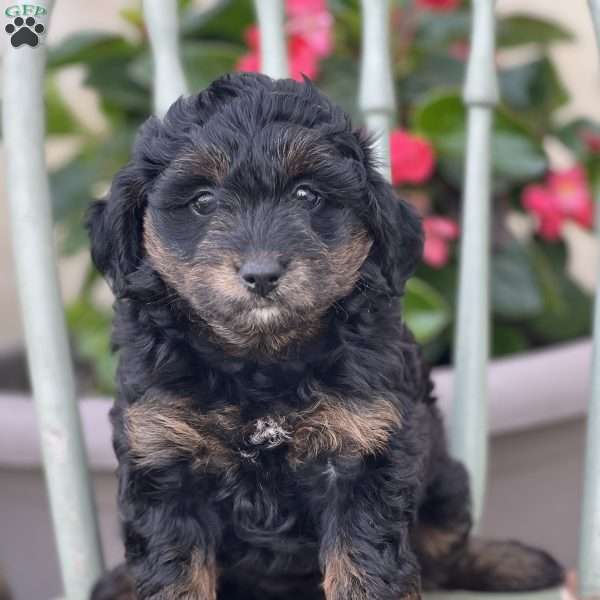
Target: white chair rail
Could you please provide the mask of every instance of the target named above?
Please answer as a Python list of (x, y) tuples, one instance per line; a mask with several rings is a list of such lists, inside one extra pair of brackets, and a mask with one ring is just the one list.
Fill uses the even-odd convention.
[[(90, 484), (75, 391), (73, 371), (58, 280), (49, 185), (44, 154), (45, 131), (44, 116), (44, 98), (46, 46), (13, 48), (7, 41), (4, 56), (2, 121), (5, 145), (7, 194), (10, 208), (12, 243), (30, 373), (38, 421), (44, 466), (57, 549), (60, 561), (66, 597), (73, 600), (84, 600), (88, 598), (91, 585), (103, 570), (96, 515)], [(36, 4), (46, 9), (46, 15), (36, 16), (48, 29), (53, 0), (37, 0)]]
[(451, 451), (467, 466), (471, 479), (474, 519), (477, 524), (482, 512), (486, 480), (488, 439), (487, 398), (487, 366), (489, 351), (489, 286), (490, 258), (489, 243), (491, 192), (491, 155), (490, 151), (493, 111), (498, 98), (498, 93), (494, 59), (495, 47), (494, 0), (473, 0), (472, 40), (463, 98), (468, 108), (467, 140), (460, 257), (457, 319), (454, 352), (456, 379), (450, 435)]

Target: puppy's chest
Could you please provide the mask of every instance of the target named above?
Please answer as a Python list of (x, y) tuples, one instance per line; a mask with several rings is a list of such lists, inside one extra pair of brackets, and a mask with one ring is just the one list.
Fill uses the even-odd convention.
[(141, 400), (127, 409), (124, 420), (124, 425), (133, 461), (142, 467), (165, 467), (174, 462), (188, 461), (194, 470), (214, 472), (243, 468), (269, 461), (271, 457), (282, 459), (293, 469), (324, 457), (337, 456), (356, 458), (383, 452), (391, 436), (401, 428), (400, 414), (392, 398), (379, 397), (364, 401), (325, 394), (315, 395), (315, 401), (306, 410), (268, 413), (248, 419), (235, 405), (203, 412), (189, 400), (155, 395)]

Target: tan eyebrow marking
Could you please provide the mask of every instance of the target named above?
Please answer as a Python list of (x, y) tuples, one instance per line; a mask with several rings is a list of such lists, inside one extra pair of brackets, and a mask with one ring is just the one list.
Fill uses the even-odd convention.
[(186, 175), (194, 175), (206, 178), (215, 183), (221, 183), (227, 175), (231, 167), (231, 162), (229, 156), (221, 149), (215, 146), (201, 146), (175, 159), (172, 164), (172, 168), (177, 172)]

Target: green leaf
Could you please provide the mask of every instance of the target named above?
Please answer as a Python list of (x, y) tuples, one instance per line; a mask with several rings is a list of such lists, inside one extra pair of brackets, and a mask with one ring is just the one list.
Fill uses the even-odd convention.
[[(596, 197), (600, 197), (598, 193), (600, 190), (600, 149), (596, 146), (600, 137), (600, 122), (585, 118), (578, 118), (567, 123), (552, 132), (575, 156), (578, 162), (584, 165), (593, 192)], [(594, 146), (590, 147), (590, 144), (586, 140), (586, 136), (590, 136), (594, 141)]]
[(328, 7), (334, 17), (334, 25), (335, 45), (336, 51), (334, 56), (341, 58), (346, 58), (351, 57), (355, 59), (359, 48), (360, 48), (362, 35), (361, 28), (361, 12), (359, 4), (356, 0), (347, 1), (341, 0), (330, 0)]
[(567, 256), (565, 245), (559, 243), (551, 244), (533, 243), (530, 250), (535, 271), (544, 301), (544, 305), (542, 314), (530, 322), (527, 327), (535, 339), (541, 343), (555, 343), (572, 339), (590, 333), (592, 308), (591, 298), (578, 287), (568, 276), (566, 264)]
[(87, 251), (89, 246), (89, 239), (86, 231), (84, 227), (85, 209), (82, 208), (80, 211), (71, 211), (62, 222), (59, 228), (60, 238), (60, 251), (65, 256), (72, 256), (82, 251)]
[(147, 116), (150, 110), (150, 98), (149, 89), (140, 86), (128, 76), (128, 64), (140, 54), (141, 47), (132, 44), (118, 35), (100, 32), (85, 32), (71, 36), (49, 52), (49, 67), (54, 68), (81, 63), (86, 70), (85, 85), (91, 87), (99, 94), (102, 107), (114, 123), (122, 120), (123, 113), (132, 113)]
[(198, 90), (206, 88), (212, 81), (225, 73), (233, 71), (237, 62), (244, 49), (238, 45), (220, 42), (197, 42), (195, 43), (185, 43), (182, 47), (182, 58), (191, 89)]
[(450, 322), (450, 310), (444, 299), (431, 285), (420, 279), (413, 277), (408, 281), (403, 302), (404, 314), (408, 325), (420, 343), (427, 343), (440, 334)]
[(522, 330), (517, 327), (494, 323), (492, 335), (492, 356), (497, 357), (506, 356), (527, 350), (530, 346), (528, 341)]
[(73, 159), (50, 174), (54, 216), (60, 227), (61, 234), (61, 252), (68, 255), (87, 247), (88, 238), (83, 226), (83, 218), (93, 196), (98, 193), (98, 186), (106, 184), (127, 161), (134, 135), (134, 128), (123, 127), (106, 138), (89, 142)]
[(492, 259), (491, 295), (493, 311), (496, 315), (509, 319), (523, 319), (535, 316), (541, 313), (543, 308), (543, 301), (537, 281), (530, 262), (530, 256), (520, 242), (513, 240), (510, 244), (493, 254)]
[[(417, 105), (413, 117), (413, 127), (432, 142), (437, 150), (439, 164), (443, 173), (458, 186), (462, 186), (463, 168), (465, 157), (467, 127), (466, 120), (466, 108), (457, 92), (443, 92), (430, 95)], [(495, 115), (492, 140), (492, 166), (496, 189), (501, 189), (510, 184), (529, 181), (543, 175), (547, 166), (547, 160), (541, 143), (532, 136), (528, 130), (505, 111), (499, 109)]]
[(464, 129), (466, 120), (466, 111), (460, 95), (453, 91), (444, 90), (440, 92), (432, 93), (416, 106), (413, 118), (413, 126), (419, 131), (428, 136), (435, 141), (450, 135), (455, 135), (459, 130)]
[(410, 106), (431, 96), (431, 90), (438, 90), (442, 88), (457, 88), (461, 86), (464, 80), (466, 66), (464, 62), (449, 56), (446, 49), (441, 52), (423, 52), (417, 48), (413, 48), (411, 54), (413, 61), (407, 74), (398, 73), (396, 79), (396, 92), (400, 100), (400, 106)]
[(127, 63), (120, 60), (108, 59), (104, 61), (89, 63), (85, 84), (95, 89), (99, 94), (102, 106), (107, 116), (111, 118), (115, 126), (119, 126), (125, 114), (134, 115), (142, 120), (151, 114), (151, 91), (149, 86), (144, 86), (135, 81), (131, 77)]
[(110, 393), (114, 391), (114, 380), (116, 368), (116, 358), (111, 352), (110, 342), (111, 322), (111, 316), (110, 312), (102, 310), (95, 306), (89, 298), (84, 297), (77, 300), (67, 308), (67, 323), (75, 344), (75, 348), (78, 355), (92, 366), (94, 372), (96, 385), (100, 391)]
[(80, 213), (84, 203), (88, 203), (91, 197), (91, 188), (97, 177), (94, 164), (79, 155), (71, 161), (50, 174), (50, 179), (53, 203), (54, 218), (59, 221), (66, 219), (71, 212), (76, 211)]
[(436, 291), (441, 294), (450, 309), (453, 313), (456, 298), (458, 274), (457, 264), (456, 261), (450, 261), (441, 269), (431, 267), (422, 261), (417, 270), (416, 275), (419, 279), (426, 281), (429, 285), (433, 286)]
[(551, 123), (553, 112), (565, 104), (569, 100), (569, 95), (564, 87), (554, 66), (549, 58), (546, 57), (515, 67), (501, 71), (500, 76), (501, 96), (508, 106), (522, 117), (527, 119), (528, 123), (540, 131), (545, 131)]
[[(190, 88), (194, 90), (204, 89), (215, 79), (224, 73), (233, 71), (238, 60), (244, 49), (239, 45), (223, 42), (210, 41), (204, 42), (184, 41), (181, 50), (182, 60)], [(145, 88), (150, 88), (153, 80), (152, 58), (149, 51), (141, 55), (130, 66), (129, 73), (134, 81), (139, 85)]]
[[(500, 49), (532, 44), (545, 46), (556, 43), (572, 41), (574, 37), (570, 31), (553, 21), (521, 14), (500, 18), (497, 22), (497, 45)], [(458, 10), (444, 15), (443, 19), (437, 14), (425, 11), (419, 14), (419, 25), (414, 46), (423, 50), (446, 50), (452, 42), (461, 41), (468, 42), (471, 36), (471, 13), (467, 10)]]
[(345, 58), (333, 55), (325, 59), (321, 64), (321, 70), (317, 82), (319, 89), (345, 109), (356, 124), (362, 123), (363, 117), (358, 107), (358, 100), (357, 96), (358, 86), (358, 72), (355, 61), (350, 58)]
[(506, 17), (500, 18), (497, 25), (497, 41), (498, 47), (503, 48), (531, 44), (536, 44), (544, 46), (561, 42), (568, 42), (574, 39), (573, 33), (566, 28), (552, 20), (546, 19), (542, 19), (524, 14), (517, 14)]
[(492, 165), (496, 176), (501, 179), (512, 184), (525, 182), (539, 178), (547, 171), (548, 162), (543, 149), (540, 143), (516, 129), (504, 128), (500, 115), (497, 115), (492, 141)]
[(144, 17), (141, 7), (137, 6), (131, 7), (123, 7), (119, 12), (120, 16), (127, 22), (131, 25), (142, 31), (145, 26)]
[(448, 44), (454, 41), (466, 40), (470, 37), (471, 23), (471, 16), (468, 11), (458, 10), (450, 13), (445, 13), (441, 19), (440, 15), (430, 11), (422, 11), (418, 14), (419, 22), (419, 27), (417, 32), (416, 45), (420, 47), (433, 48), (447, 47)]
[(93, 89), (99, 94), (102, 108), (114, 125), (118, 126), (130, 114), (145, 117), (150, 114), (150, 89), (132, 80), (129, 74), (129, 65), (143, 50), (143, 46), (133, 44), (118, 35), (101, 32), (83, 32), (69, 37), (57, 47), (52, 48), (49, 54), (49, 68), (53, 69), (76, 64), (82, 65), (86, 73), (84, 84)]
[(178, 11), (182, 12), (188, 9), (189, 9), (193, 2), (193, 0), (178, 0), (177, 3), (178, 7)]
[(75, 64), (97, 62), (112, 59), (127, 60), (137, 53), (136, 47), (119, 35), (100, 31), (89, 31), (74, 34), (68, 37), (58, 45), (50, 48), (48, 55), (48, 68), (53, 69)]
[(579, 161), (585, 161), (589, 158), (590, 150), (585, 141), (585, 134), (588, 133), (600, 137), (600, 122), (585, 118), (577, 118), (566, 123), (554, 131), (554, 135), (574, 153)]
[(84, 215), (92, 197), (92, 187), (98, 176), (93, 163), (79, 156), (74, 159), (50, 175), (50, 181), (52, 193), (54, 217), (59, 225), (60, 237), (60, 250), (63, 255), (72, 255), (87, 247), (88, 243), (88, 238), (83, 226)]
[(71, 135), (81, 132), (81, 127), (75, 116), (64, 100), (54, 77), (49, 76), (46, 80), (45, 100), (46, 114), (46, 129), (48, 135)]
[(208, 10), (200, 10), (194, 9), (187, 11), (182, 18), (181, 29), (183, 37), (191, 37), (203, 40), (214, 40), (240, 43), (244, 43), (244, 33), (247, 27), (255, 22), (254, 8), (251, 0), (221, 0)]

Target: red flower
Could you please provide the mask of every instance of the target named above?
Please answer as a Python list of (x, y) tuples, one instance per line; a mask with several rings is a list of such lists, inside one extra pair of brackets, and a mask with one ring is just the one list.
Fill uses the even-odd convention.
[(429, 179), (434, 169), (435, 163), (435, 158), (432, 146), (424, 139), (401, 130), (396, 130), (391, 133), (390, 140), (392, 183), (396, 185), (404, 183), (411, 183), (415, 184), (422, 183)]
[(314, 80), (317, 76), (319, 71), (319, 56), (305, 38), (298, 36), (291, 36), (288, 43), (289, 55), (289, 62), (290, 76), (297, 81), (302, 81), (304, 75)]
[(587, 129), (580, 132), (580, 136), (582, 140), (585, 144), (589, 152), (596, 154), (600, 153), (600, 133), (596, 132), (592, 130)]
[(417, 0), (416, 4), (418, 8), (432, 11), (441, 12), (446, 12), (451, 11), (455, 9), (461, 4), (462, 0)]
[(457, 239), (459, 235), (459, 228), (456, 222), (446, 217), (436, 216), (433, 216), (424, 218), (423, 223), (425, 238), (423, 258), (424, 262), (434, 268), (440, 269), (448, 262), (450, 250), (450, 242)]
[[(288, 16), (286, 28), (288, 35), (288, 53), (291, 78), (302, 81), (302, 74), (312, 79), (316, 78), (319, 72), (320, 60), (330, 54), (333, 49), (333, 39), (332, 35), (333, 19), (327, 8), (325, 0), (287, 0), (286, 5)], [(241, 57), (236, 66), (237, 71), (259, 71), (261, 67), (260, 62), (260, 34), (255, 24), (246, 29), (245, 38), (250, 51)]]
[(523, 190), (522, 203), (525, 209), (536, 217), (538, 222), (537, 228), (540, 236), (549, 241), (560, 239), (564, 222), (570, 220), (574, 221), (587, 228), (591, 227), (593, 223), (593, 201), (584, 170), (578, 166), (571, 169), (559, 172), (551, 172), (544, 184), (536, 184), (528, 186)]

